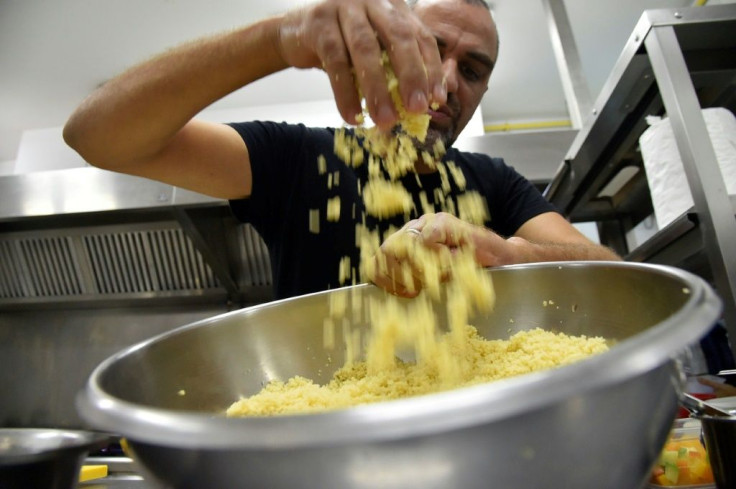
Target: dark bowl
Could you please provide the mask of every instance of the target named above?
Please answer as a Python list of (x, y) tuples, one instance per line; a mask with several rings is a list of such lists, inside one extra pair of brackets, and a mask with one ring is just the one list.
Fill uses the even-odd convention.
[(82, 463), (89, 451), (101, 448), (111, 441), (111, 437), (107, 434), (85, 431), (38, 428), (2, 428), (0, 432), (0, 489), (73, 489), (77, 484)]
[(728, 416), (706, 416), (700, 417), (702, 425), (705, 442), (717, 487), (725, 489), (736, 488), (736, 415)]

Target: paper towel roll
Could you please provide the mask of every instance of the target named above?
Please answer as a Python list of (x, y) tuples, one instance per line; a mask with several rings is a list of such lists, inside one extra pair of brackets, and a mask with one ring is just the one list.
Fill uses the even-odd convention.
[[(693, 206), (693, 200), (669, 119), (651, 118), (650, 126), (642, 135), (639, 140), (644, 165), (651, 193), (655, 214), (659, 228), (664, 227)], [(721, 108), (702, 109), (703, 115), (729, 195), (736, 195), (736, 118), (729, 110)]]

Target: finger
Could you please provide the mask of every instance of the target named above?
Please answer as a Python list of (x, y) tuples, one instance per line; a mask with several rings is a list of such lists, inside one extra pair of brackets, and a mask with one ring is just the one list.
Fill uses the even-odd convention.
[(447, 86), (442, 67), (442, 63), (439, 50), (436, 39), (428, 30), (424, 29), (417, 40), (420, 51), (423, 59), (426, 72), (429, 100), (430, 105), (435, 104), (442, 105), (447, 102)]
[(338, 12), (343, 37), (348, 50), (357, 83), (365, 100), (368, 111), (375, 124), (380, 128), (388, 128), (394, 125), (397, 119), (397, 114), (389, 93), (385, 72), (381, 62), (381, 47), (373, 27), (363, 9), (349, 2), (344, 2)]
[(451, 263), (450, 252), (448, 248), (440, 245), (434, 245), (427, 243), (421, 231), (415, 227), (408, 227), (403, 232), (403, 241), (408, 242), (405, 248), (405, 257), (402, 265), (406, 267), (411, 275), (414, 284), (418, 284), (424, 289), (428, 289), (432, 295), (439, 295), (438, 285), (447, 278)]
[[(395, 74), (398, 81), (399, 93), (404, 106), (409, 112), (418, 113), (425, 113), (429, 106), (429, 91), (428, 72), (426, 66), (430, 62), (433, 75), (436, 75), (439, 55), (437, 51), (436, 42), (426, 29), (403, 2), (394, 3), (391, 9), (385, 8), (385, 4), (381, 2), (373, 2), (369, 8), (370, 21), (375, 28), (388, 54)], [(425, 50), (430, 51), (427, 47), (433, 45), (437, 54), (435, 59), (430, 55), (425, 59)]]
[[(392, 257), (386, 257), (383, 265), (377, 264), (375, 273), (372, 280), (375, 284), (393, 294), (403, 297), (411, 298), (417, 296), (421, 290), (421, 282), (416, 279), (407, 265), (400, 262)], [(381, 260), (377, 257), (376, 259)]]
[(349, 66), (345, 65), (343, 66), (333, 66), (331, 69), (325, 68), (330, 80), (331, 87), (334, 95), (338, 110), (341, 116), (348, 124), (355, 125), (359, 124), (362, 120), (358, 117), (362, 112), (360, 96), (355, 85), (354, 78)]
[(422, 217), (421, 217), (417, 219), (413, 219), (409, 221), (404, 224), (401, 229), (403, 230), (410, 229), (408, 228), (416, 229), (420, 231), (424, 225), (424, 223)]
[(395, 233), (381, 245), (377, 254), (382, 265), (381, 270), (392, 278), (396, 284), (410, 291), (422, 289), (424, 273), (415, 259), (421, 245), (421, 237), (420, 232), (412, 228), (408, 228)]
[(399, 239), (403, 240), (403, 257), (411, 266), (411, 273), (419, 283), (424, 282), (425, 277), (425, 269), (422, 256), (426, 257), (426, 250), (427, 246), (421, 230), (415, 227), (407, 227), (402, 230), (403, 235)]
[(357, 124), (356, 116), (362, 112), (360, 99), (353, 75), (350, 57), (342, 32), (337, 26), (339, 20), (337, 11), (319, 12), (325, 18), (321, 18), (318, 25), (326, 26), (317, 33), (315, 50), (321, 62), (322, 68), (328, 75), (338, 110), (345, 121), (351, 124)]
[(427, 243), (453, 248), (461, 246), (464, 242), (464, 234), (463, 230), (464, 222), (449, 214), (443, 213), (439, 213), (434, 216), (434, 218), (428, 221), (423, 230), (423, 235)]

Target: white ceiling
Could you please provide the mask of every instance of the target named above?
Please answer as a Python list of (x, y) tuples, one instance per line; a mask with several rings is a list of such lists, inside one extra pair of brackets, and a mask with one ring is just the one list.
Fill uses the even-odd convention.
[[(0, 162), (15, 160), (23, 130), (60, 127), (77, 104), (98, 85), (133, 64), (184, 41), (242, 25), (305, 2), (293, 0), (0, 0)], [(500, 31), (501, 49), (498, 65), (483, 103), (483, 119), (486, 124), (568, 119), (564, 97), (553, 56), (541, 0), (494, 0), (493, 7)], [(581, 56), (583, 69), (594, 97), (601, 88), (643, 10), (651, 8), (678, 8), (694, 4), (692, 0), (566, 0), (567, 9)], [(299, 72), (291, 70), (241, 90), (217, 103), (217, 109), (330, 99), (329, 85), (321, 71)]]

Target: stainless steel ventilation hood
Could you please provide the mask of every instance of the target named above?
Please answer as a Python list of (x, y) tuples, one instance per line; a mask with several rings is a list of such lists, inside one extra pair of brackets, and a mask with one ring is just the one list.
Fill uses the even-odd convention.
[(0, 309), (63, 305), (85, 307), (117, 306), (145, 300), (149, 303), (204, 302), (230, 303), (235, 307), (267, 301), (272, 297), (270, 262), (265, 244), (250, 225), (237, 222), (231, 215), (227, 202), (145, 179), (89, 168), (80, 168), (0, 177)]

